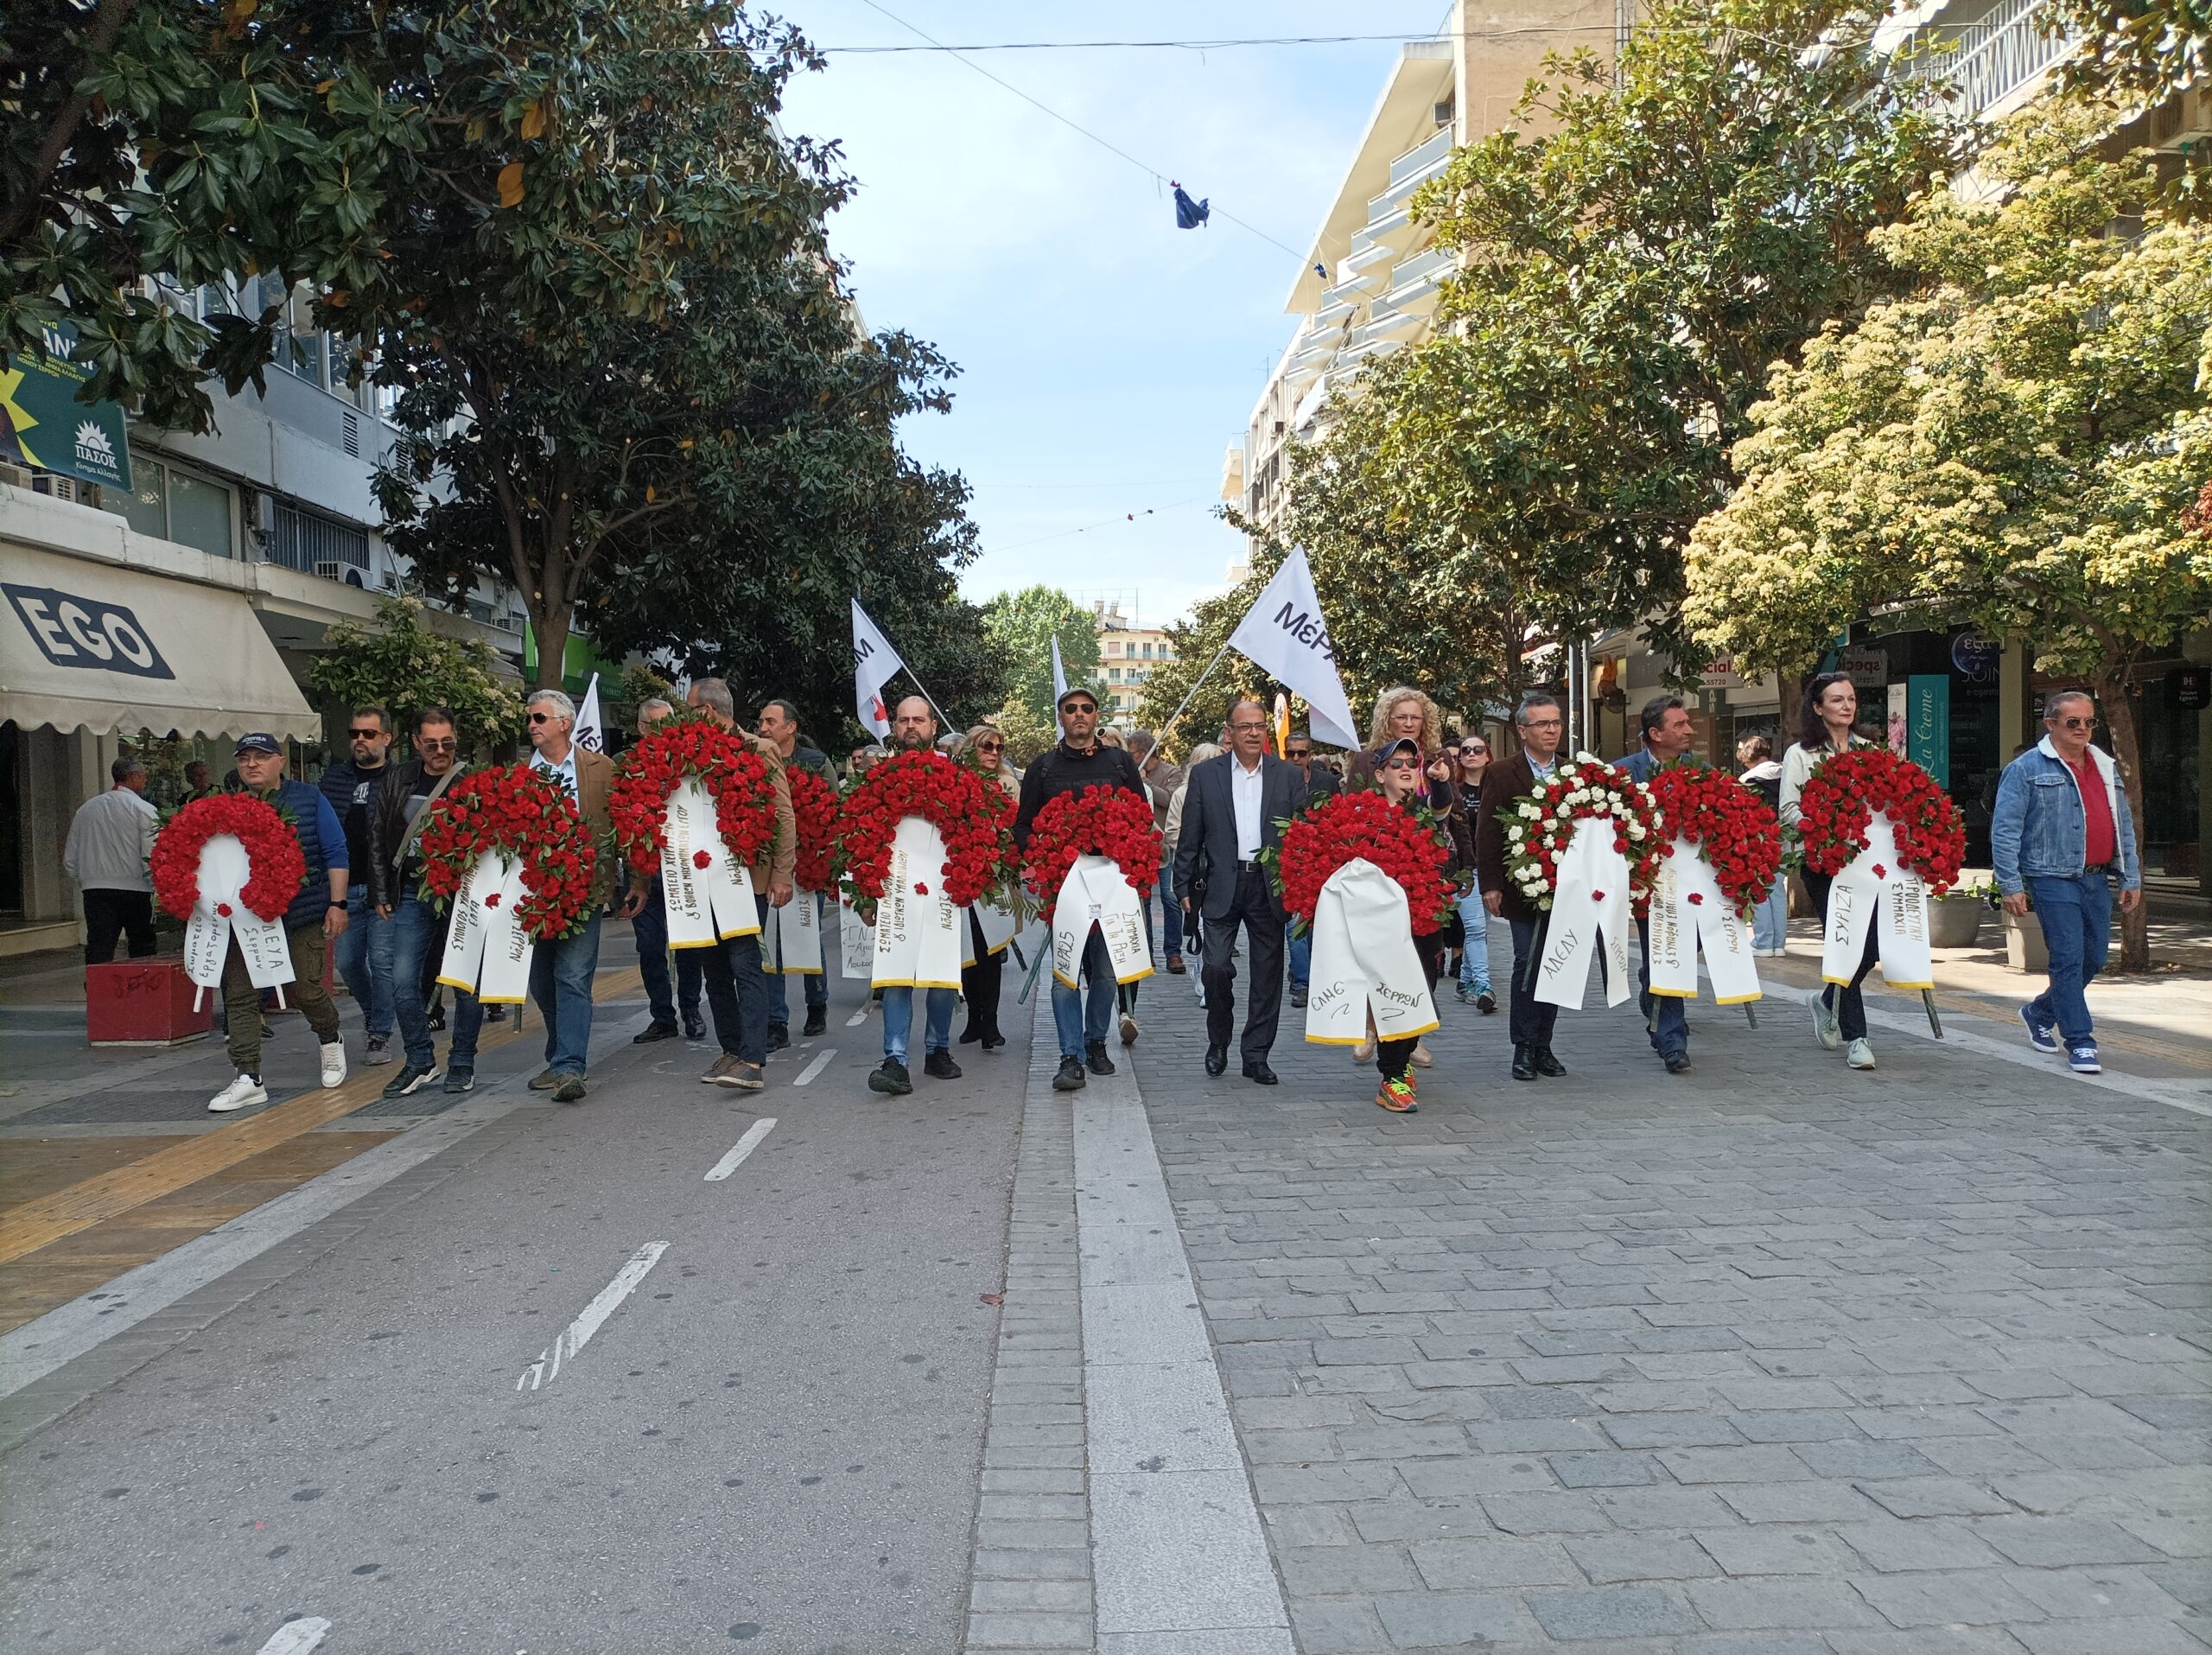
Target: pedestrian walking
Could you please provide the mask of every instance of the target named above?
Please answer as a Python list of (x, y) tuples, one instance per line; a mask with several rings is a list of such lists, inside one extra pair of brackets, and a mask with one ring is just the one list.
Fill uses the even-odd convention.
[(1462, 934), (1457, 959), (1452, 964), (1457, 998), (1463, 1003), (1472, 1003), (1482, 1014), (1491, 1015), (1498, 1009), (1490, 972), (1487, 925), (1489, 912), (1483, 901), (1478, 875), (1475, 873), (1473, 836), (1479, 812), (1483, 780), (1492, 758), (1487, 740), (1478, 733), (1461, 737), (1455, 753), (1459, 773), (1453, 782), (1457, 805), (1455, 834), (1471, 882), (1457, 904)]
[[(238, 739), (234, 755), (244, 790), (276, 805), (297, 838), (307, 866), (302, 884), (283, 918), (295, 977), (285, 990), (313, 1030), (320, 1045), (321, 1085), (327, 1089), (342, 1084), (348, 1071), (336, 1008), (322, 985), (327, 946), (342, 936), (348, 922), (348, 852), (341, 825), (327, 800), (315, 786), (285, 776), (282, 746), (272, 734), (253, 731)], [(209, 1104), (210, 1112), (231, 1112), (268, 1101), (260, 1065), (264, 1031), (260, 989), (252, 982), (235, 934), (229, 942), (222, 974), (227, 1052), (237, 1076)]]
[[(1168, 808), (1183, 780), (1183, 769), (1167, 761), (1160, 748), (1158, 738), (1151, 730), (1139, 729), (1131, 734), (1128, 748), (1154, 806), (1155, 825), (1164, 833)], [(1162, 915), (1157, 939), (1161, 950), (1163, 966), (1179, 975), (1184, 969), (1182, 915), (1170, 894), (1169, 867), (1164, 852), (1156, 892), (1143, 897), (1148, 945), (1154, 940), (1152, 912), (1155, 894)]]
[[(1283, 823), (1306, 806), (1306, 779), (1295, 767), (1265, 753), (1268, 714), (1258, 701), (1236, 702), (1229, 716), (1231, 751), (1192, 767), (1178, 844), (1175, 883), (1187, 912), (1202, 913), (1205, 923), (1202, 972), (1208, 1024), (1205, 1073), (1217, 1077), (1225, 1071), (1234, 1019), (1235, 945), (1240, 929), (1249, 937), (1248, 1011), (1240, 1046), (1243, 1076), (1265, 1086), (1278, 1083), (1268, 1060), (1277, 1029), (1285, 968), (1285, 910), (1259, 857), (1262, 849), (1279, 850)], [(1208, 869), (1203, 904), (1191, 894), (1203, 861)]]
[(205, 761), (195, 760), (186, 764), (182, 774), (186, 789), (179, 804), (187, 804), (213, 796), (220, 791), (213, 780), (211, 768)]
[[(1376, 754), (1390, 749), (1399, 742), (1412, 741), (1422, 753), (1424, 771), (1418, 799), (1414, 802), (1432, 811), (1450, 832), (1450, 819), (1457, 803), (1452, 763), (1444, 752), (1442, 711), (1431, 697), (1412, 686), (1400, 685), (1383, 690), (1376, 699), (1371, 716), (1368, 748), (1347, 755), (1344, 786), (1375, 788), (1380, 785)], [(1376, 1045), (1370, 1040), (1351, 1049), (1352, 1060), (1362, 1065), (1376, 1060)], [(1455, 917), (1442, 940), (1445, 946), (1464, 945), (1464, 932)], [(1423, 1042), (1415, 1046), (1412, 1060), (1417, 1067), (1431, 1067), (1433, 1060)]]
[[(362, 872), (372, 894), (372, 910), (391, 934), (390, 971), (397, 988), (394, 1009), (404, 1058), (402, 1068), (383, 1089), (383, 1097), (397, 1099), (426, 1089), (441, 1079), (425, 995), (417, 989), (426, 974), (435, 974), (444, 956), (449, 917), (422, 894), (422, 862), (415, 849), (429, 807), (468, 770), (459, 759), (457, 733), (450, 711), (435, 704), (417, 710), (412, 726), (413, 760), (387, 767), (371, 801), (368, 836)], [(472, 1090), (484, 1009), (474, 990), (455, 984), (448, 1062), (442, 1074), (445, 1094), (464, 1094)]]
[[(702, 1009), (703, 971), (696, 949), (675, 950), (672, 977), (664, 894), (659, 873), (642, 874), (625, 865), (622, 875), (627, 885), (618, 913), (632, 921), (642, 983), (651, 1011), (647, 1027), (632, 1037), (632, 1044), (649, 1044), (677, 1037), (679, 1032), (689, 1041), (704, 1040), (706, 1028)], [(637, 728), (640, 738), (675, 713), (673, 705), (664, 697), (651, 697), (639, 705)]]
[[(1815, 765), (1829, 754), (1875, 745), (1856, 735), (1857, 691), (1847, 673), (1831, 672), (1816, 676), (1807, 686), (1800, 712), (1800, 738), (1784, 752), (1777, 795), (1777, 812), (1786, 833), (1794, 833), (1800, 819), (1802, 792)], [(1860, 961), (1848, 983), (1830, 983), (1808, 996), (1817, 1041), (1827, 1050), (1844, 1049), (1852, 1069), (1872, 1070), (1876, 1065), (1864, 1012), (1861, 983), (1878, 958), (1878, 927), (1869, 926)], [(1826, 934), (1832, 878), (1807, 867), (1802, 872), (1807, 892)]]
[[(1786, 869), (1777, 876), (1767, 895), (1752, 911), (1754, 956), (1781, 958), (1787, 954), (1789, 910), (1788, 877)], [(1740, 781), (1778, 812), (1782, 767), (1774, 757), (1772, 742), (1764, 735), (1753, 735), (1738, 742), (1737, 751)]]
[[(1648, 783), (1661, 767), (1687, 761), (1695, 734), (1693, 721), (1681, 696), (1663, 694), (1649, 698), (1639, 712), (1639, 746), (1618, 761), (1617, 767), (1638, 783)], [(1673, 995), (1654, 995), (1649, 988), (1650, 958), (1648, 919), (1636, 920), (1639, 941), (1639, 1002), (1650, 1043), (1669, 1074), (1683, 1074), (1690, 1070), (1686, 1001)]]
[[(908, 1095), (912, 1090), (908, 1059), (911, 1050), (915, 990), (911, 984), (890, 984), (880, 989), (885, 1061), (868, 1077), (870, 1090), (889, 1096)], [(951, 1022), (959, 991), (949, 987), (925, 988), (923, 1073), (935, 1079), (961, 1079), (962, 1071), (950, 1055)], [(902, 698), (893, 714), (892, 742), (900, 751), (934, 751), (939, 733), (934, 709), (926, 697), (918, 695)]]
[(700, 954), (706, 994), (720, 1054), (700, 1078), (702, 1083), (749, 1093), (765, 1090), (765, 1064), (771, 1051), (772, 1003), (760, 947), (769, 907), (784, 907), (794, 895), (797, 839), (795, 821), (780, 756), (765, 742), (747, 734), (736, 725), (734, 700), (726, 682), (715, 678), (695, 681), (688, 694), (688, 704), (746, 743), (766, 761), (779, 826), (773, 843), (761, 850), (747, 875), (754, 897), (759, 929), (700, 948), (677, 951)]
[(395, 734), (390, 713), (380, 705), (368, 704), (353, 709), (348, 725), (349, 757), (326, 768), (319, 786), (343, 828), (351, 869), (361, 876), (350, 880), (348, 926), (334, 946), (334, 965), (363, 1016), (365, 1033), (363, 1062), (373, 1066), (391, 1063), (391, 1039), (395, 1021), (395, 954), (390, 925), (378, 913), (366, 872), (371, 861), (370, 818), (378, 786), (390, 770), (389, 754)]
[[(1314, 761), (1310, 731), (1298, 730), (1290, 732), (1284, 744), (1284, 759), (1298, 769), (1306, 786), (1306, 799), (1308, 807), (1334, 795), (1338, 789), (1336, 778)], [(1312, 940), (1310, 932), (1302, 932), (1287, 939), (1287, 948), (1291, 1006), (1303, 1009), (1307, 1004), (1310, 984)]]
[(143, 796), (149, 776), (143, 761), (126, 754), (111, 763), (111, 788), (86, 800), (74, 813), (64, 845), (64, 869), (80, 890), (86, 925), (85, 960), (87, 965), (111, 963), (118, 941), (127, 934), (130, 958), (153, 956), (156, 946), (149, 862), (159, 824), (159, 815)]
[[(957, 1043), (979, 1045), (986, 1053), (1002, 1048), (1007, 1041), (1000, 1028), (999, 1015), (1006, 944), (993, 950), (985, 934), (977, 905), (971, 905), (966, 916), (971, 963), (963, 964), (961, 996), (966, 1007), (966, 1022)], [(1019, 802), (1021, 778), (1006, 757), (1005, 736), (995, 725), (982, 724), (971, 728), (963, 739), (960, 753), (972, 754), (1007, 796)], [(1014, 896), (1016, 927), (1020, 924), (1020, 897)]]
[(613, 891), (614, 857), (608, 848), (613, 834), (607, 801), (614, 765), (604, 754), (574, 745), (575, 707), (569, 697), (556, 689), (533, 691), (526, 709), (532, 766), (550, 775), (568, 792), (601, 850), (592, 892), (579, 929), (567, 937), (539, 939), (531, 951), (531, 995), (546, 1024), (543, 1070), (529, 1083), (531, 1090), (551, 1092), (556, 1102), (577, 1103), (587, 1095), (589, 1042), (594, 1015), (593, 992), (602, 914)]
[[(803, 742), (797, 706), (788, 699), (778, 698), (765, 702), (758, 719), (759, 738), (772, 749), (783, 766), (805, 768), (836, 786), (836, 771), (823, 751)], [(801, 1035), (816, 1037), (826, 1032), (828, 972), (792, 973), (779, 971), (769, 988), (769, 1052), (790, 1046), (789, 983), (792, 974), (801, 977), (805, 1015)], [(826, 893), (798, 893), (792, 900), (813, 903), (817, 936), (826, 935)]]
[[(1198, 765), (1220, 755), (1224, 749), (1216, 743), (1203, 741), (1191, 748), (1183, 768), (1183, 780), (1172, 793), (1163, 828), (1163, 843), (1166, 866), (1162, 877), (1162, 888), (1180, 913), (1185, 951), (1202, 956), (1201, 929), (1203, 922), (1198, 908), (1185, 904), (1182, 899), (1185, 894), (1173, 870), (1188, 792), (1189, 773)], [(1183, 957), (1169, 956), (1166, 969), (1171, 974), (1184, 975), (1187, 968)], [(1202, 972), (1193, 987), (1199, 1006), (1205, 1004)], [(1205, 869), (1202, 861), (1197, 876), (1203, 882)]]
[[(1385, 798), (1410, 813), (1428, 797), (1430, 761), (1416, 740), (1408, 736), (1394, 736), (1370, 758), (1369, 767)], [(1411, 1067), (1421, 1042), (1418, 1035), (1379, 1041), (1376, 1057), (1381, 1077), (1376, 1103), (1389, 1112), (1410, 1113), (1417, 1108), (1417, 1082)], [(1432, 997), (1440, 976), (1446, 934), (1442, 927), (1427, 935), (1414, 933), (1412, 941)], [(1446, 831), (1447, 858), (1441, 871), (1447, 881), (1458, 877), (1463, 867), (1458, 842)]]
[(1493, 761), (1486, 769), (1476, 832), (1478, 875), (1487, 913), (1508, 920), (1513, 945), (1514, 969), (1509, 993), (1510, 1034), (1514, 1050), (1510, 1074), (1521, 1082), (1564, 1075), (1567, 1072), (1551, 1047), (1558, 1007), (1538, 1000), (1535, 944), (1543, 915), (1507, 876), (1503, 817), (1556, 771), (1564, 725), (1558, 700), (1547, 693), (1526, 695), (1514, 716), (1521, 751), (1510, 759)]
[(2142, 901), (2142, 872), (2129, 802), (2112, 757), (2092, 743), (2097, 723), (2094, 700), (2084, 690), (2063, 690), (2047, 697), (2042, 742), (2005, 767), (1991, 821), (1992, 858), (2004, 908), (2017, 918), (2037, 913), (2049, 956), (2047, 988), (2019, 1010), (2031, 1045), (2046, 1054), (2064, 1052), (2070, 1069), (2083, 1074), (2099, 1073), (2101, 1065), (2084, 990), (2107, 961), (2114, 886), (2121, 912), (2133, 912)]
[[(1149, 803), (1151, 797), (1135, 760), (1126, 750), (1098, 742), (1098, 702), (1089, 689), (1077, 685), (1063, 691), (1056, 706), (1063, 736), (1058, 743), (1028, 767), (1023, 776), (1014, 834), (1017, 851), (1027, 853), (1032, 826), (1039, 810), (1052, 799), (1096, 786), (1126, 791)], [(1122, 1007), (1124, 1044), (1134, 1042), (1136, 1033), (1133, 1006), (1121, 1003), (1116, 976), (1103, 932), (1094, 926), (1086, 936), (1079, 965), (1084, 993), (1055, 978), (1050, 991), (1061, 1060), (1053, 1084), (1056, 1090), (1072, 1091), (1086, 1085), (1086, 1073), (1107, 1076), (1117, 1071), (1106, 1048), (1106, 1037), (1117, 1003)]]

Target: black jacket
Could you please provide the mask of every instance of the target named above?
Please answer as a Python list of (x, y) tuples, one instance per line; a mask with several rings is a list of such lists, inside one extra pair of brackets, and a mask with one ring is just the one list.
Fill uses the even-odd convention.
[[(406, 809), (409, 799), (426, 779), (423, 763), (419, 758), (395, 766), (387, 766), (378, 790), (371, 802), (368, 824), (369, 867), (365, 875), (374, 907), (394, 907), (412, 888), (412, 882), (403, 880), (401, 870), (394, 868), (392, 861), (410, 827)], [(470, 768), (465, 761), (456, 760), (453, 770), (456, 780)], [(364, 877), (360, 869), (354, 870), (355, 879)]]
[(1023, 773), (1014, 835), (1017, 850), (1026, 851), (1031, 827), (1038, 812), (1054, 797), (1098, 786), (1115, 786), (1133, 793), (1150, 805), (1152, 800), (1135, 760), (1125, 749), (1099, 746), (1084, 754), (1072, 750), (1063, 742), (1033, 762)]
[[(1230, 775), (1234, 754), (1224, 754), (1190, 768), (1173, 874), (1173, 888), (1179, 893), (1190, 890), (1202, 861), (1211, 868), (1202, 913), (1211, 920), (1227, 916), (1236, 896), (1237, 834)], [(1262, 759), (1261, 838), (1262, 849), (1280, 849), (1283, 823), (1307, 804), (1307, 782), (1296, 766), (1264, 754)]]

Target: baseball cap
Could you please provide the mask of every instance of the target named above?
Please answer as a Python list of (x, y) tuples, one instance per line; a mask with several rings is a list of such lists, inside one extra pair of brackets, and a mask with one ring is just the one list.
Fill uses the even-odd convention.
[(1395, 741), (1388, 742), (1377, 750), (1374, 758), (1374, 763), (1378, 769), (1389, 762), (1396, 753), (1402, 749), (1411, 750), (1417, 761), (1422, 757), (1421, 748), (1418, 743), (1409, 737), (1400, 737)]
[(234, 756), (252, 753), (281, 756), (283, 748), (274, 735), (265, 732), (249, 732), (239, 738), (234, 748)]
[(1063, 706), (1071, 697), (1080, 695), (1090, 700), (1096, 704), (1098, 697), (1088, 687), (1081, 684), (1073, 684), (1060, 692), (1055, 702), (1056, 710)]

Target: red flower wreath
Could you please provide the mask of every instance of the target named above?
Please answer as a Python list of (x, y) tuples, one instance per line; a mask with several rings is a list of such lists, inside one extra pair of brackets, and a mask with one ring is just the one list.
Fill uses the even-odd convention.
[[(454, 784), (429, 808), (429, 817), (416, 843), (423, 862), (423, 889), (426, 896), (450, 903), (487, 849), (521, 864), (525, 895), (513, 912), (523, 930), (537, 940), (557, 939), (580, 929), (591, 906), (598, 854), (592, 834), (563, 786), (544, 772), (527, 763), (475, 771)], [(486, 907), (497, 907), (497, 892), (486, 894)]]
[(1865, 835), (1877, 810), (1888, 815), (1900, 858), (1939, 895), (1957, 880), (1965, 856), (1964, 817), (1956, 805), (1921, 767), (1885, 748), (1869, 747), (1833, 754), (1815, 765), (1802, 791), (1798, 830), (1806, 868), (1833, 878), (1869, 845)]
[(818, 892), (830, 890), (834, 883), (833, 864), (838, 820), (839, 797), (830, 783), (813, 772), (793, 764), (785, 770), (797, 826), (798, 840), (794, 883), (798, 890)]
[(1023, 876), (1024, 887), (1040, 901), (1039, 918), (1050, 923), (1062, 884), (1079, 854), (1102, 854), (1116, 863), (1141, 899), (1156, 885), (1165, 839), (1155, 824), (1151, 802), (1122, 788), (1096, 785), (1056, 796), (1040, 807), (1032, 822)]
[(188, 919), (199, 899), (198, 875), (201, 850), (210, 839), (226, 835), (238, 838), (248, 855), (249, 877), (239, 895), (245, 907), (265, 922), (281, 919), (308, 876), (304, 853), (294, 827), (276, 805), (251, 793), (218, 794), (186, 804), (171, 816), (156, 837), (149, 866), (159, 905), (178, 919)]
[(775, 844), (778, 830), (773, 787), (766, 761), (741, 736), (702, 716), (679, 714), (658, 726), (624, 753), (610, 788), (609, 806), (617, 843), (630, 865), (639, 873), (658, 873), (666, 841), (665, 819), (669, 795), (686, 779), (700, 780), (715, 802), (718, 831), (740, 867), (750, 869)]
[(1435, 932), (1448, 916), (1455, 892), (1444, 873), (1447, 849), (1428, 811), (1391, 804), (1379, 790), (1358, 789), (1333, 795), (1292, 820), (1285, 829), (1279, 852), (1273, 858), (1275, 883), (1290, 914), (1310, 928), (1322, 888), (1338, 868), (1362, 857), (1380, 868), (1407, 891), (1414, 933), (1423, 936)]
[(1003, 788), (968, 765), (931, 750), (899, 753), (874, 765), (846, 793), (840, 804), (836, 864), (843, 893), (863, 920), (871, 923), (888, 876), (897, 824), (906, 816), (919, 817), (938, 829), (949, 856), (943, 871), (943, 891), (958, 906), (969, 906), (1005, 883), (1013, 859), (1011, 828), (1015, 805)]
[(1695, 764), (1675, 764), (1655, 771), (1648, 786), (1660, 812), (1662, 836), (1662, 856), (1673, 856), (1673, 840), (1678, 837), (1697, 846), (1732, 905), (1745, 917), (1769, 894), (1780, 871), (1782, 848), (1778, 817), (1757, 792), (1723, 772)]
[(1661, 824), (1650, 790), (1616, 767), (1584, 753), (1571, 763), (1561, 763), (1550, 780), (1509, 807), (1505, 820), (1508, 875), (1525, 899), (1543, 911), (1551, 909), (1559, 860), (1572, 842), (1577, 823), (1583, 819), (1611, 820), (1614, 829), (1613, 847), (1629, 861), (1631, 901), (1639, 912), (1648, 902), (1661, 854)]

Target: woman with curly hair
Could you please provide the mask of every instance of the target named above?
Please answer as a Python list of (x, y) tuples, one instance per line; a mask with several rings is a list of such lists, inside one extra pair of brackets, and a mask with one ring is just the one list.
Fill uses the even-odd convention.
[[(1437, 816), (1454, 847), (1471, 844), (1458, 790), (1453, 784), (1453, 765), (1444, 749), (1443, 713), (1430, 696), (1411, 686), (1399, 685), (1383, 690), (1375, 701), (1367, 748), (1347, 755), (1346, 787), (1381, 787), (1376, 754), (1394, 752), (1401, 743), (1412, 742), (1418, 749), (1424, 764), (1410, 802), (1424, 805)], [(1446, 952), (1465, 948), (1465, 926), (1455, 912), (1435, 939)], [(1351, 1049), (1355, 1063), (1375, 1061), (1377, 1048), (1371, 1039)], [(1424, 1069), (1433, 1062), (1424, 1043), (1417, 1043), (1410, 1060)]]

